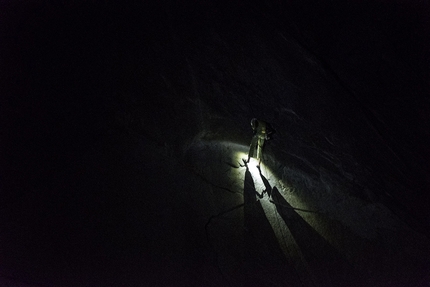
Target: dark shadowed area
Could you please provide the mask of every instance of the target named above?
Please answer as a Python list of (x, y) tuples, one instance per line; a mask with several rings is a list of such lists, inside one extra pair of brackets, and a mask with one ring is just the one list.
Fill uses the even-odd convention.
[[(49, 1), (0, 1), (0, 285), (29, 287), (134, 286), (377, 286), (430, 286), (430, 80), (430, 3), (426, 1), (293, 1), (282, 0), (222, 1), (165, 1)], [(264, 147), (260, 164), (255, 158), (245, 164), (253, 132), (249, 121), (254, 118), (268, 122), (276, 131)]]

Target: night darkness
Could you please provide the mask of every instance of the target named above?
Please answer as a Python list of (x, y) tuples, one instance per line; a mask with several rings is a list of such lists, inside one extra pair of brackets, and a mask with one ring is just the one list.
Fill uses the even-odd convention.
[[(0, 285), (33, 287), (122, 286), (430, 286), (430, 148), (430, 3), (426, 1), (164, 1), (121, 2), (85, 1), (0, 1)], [(276, 132), (265, 146), (260, 169), (242, 164), (253, 135), (250, 122), (253, 117), (269, 122)]]

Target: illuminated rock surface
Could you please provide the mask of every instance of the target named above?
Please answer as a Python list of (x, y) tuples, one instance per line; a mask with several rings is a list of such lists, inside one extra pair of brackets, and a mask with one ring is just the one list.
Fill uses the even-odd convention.
[[(430, 285), (429, 154), (429, 39), (428, 7), (423, 4), (343, 4), (339, 1), (311, 6), (307, 1), (245, 4), (235, 3), (204, 4), (195, 2), (167, 1), (165, 5), (102, 6), (83, 4), (3, 4), (1, 58), (2, 62), (1, 121), (0, 280), (3, 286), (379, 286), (426, 286)], [(266, 145), (259, 171), (254, 162), (242, 167), (252, 135), (250, 120), (255, 117), (270, 122), (277, 132)]]

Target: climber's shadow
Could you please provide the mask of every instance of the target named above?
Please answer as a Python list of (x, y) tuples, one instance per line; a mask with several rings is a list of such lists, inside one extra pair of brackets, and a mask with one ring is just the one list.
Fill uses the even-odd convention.
[(285, 199), (278, 190), (276, 186), (272, 187), (266, 177), (262, 174), (260, 166), (258, 168), (260, 175), (265, 187), (263, 194), (266, 193), (272, 198), (271, 202), (275, 204), (277, 212), (282, 218), (305, 255), (311, 261), (319, 257), (324, 258), (324, 262), (327, 258), (327, 253), (332, 254), (329, 256), (334, 257), (340, 255), (313, 227), (307, 223)]
[(293, 272), (293, 267), (289, 265), (281, 249), (271, 226), (267, 218), (260, 201), (256, 198), (262, 198), (264, 195), (257, 192), (254, 184), (253, 176), (246, 165), (244, 184), (244, 242), (245, 246), (244, 253), (244, 277), (242, 282), (244, 286), (263, 286), (267, 284), (267, 275), (270, 274), (271, 279), (277, 279), (274, 281), (282, 282), (287, 286), (295, 284), (295, 276)]
[(256, 190), (253, 178), (251, 173), (249, 170), (248, 166), (246, 165), (245, 177), (244, 182), (244, 197), (245, 205), (248, 201), (248, 203), (256, 202), (258, 196), (258, 198), (262, 198), (263, 194), (258, 193)]
[[(348, 279), (346, 276), (350, 275), (352, 271), (352, 268), (344, 256), (343, 256), (331, 245), (310, 225), (306, 222), (284, 198), (276, 187), (273, 187), (272, 192), (272, 203), (276, 204), (276, 209), (278, 213), (282, 218), (286, 224), (299, 247), (308, 265), (319, 279), (329, 286), (347, 286)], [(336, 270), (336, 282), (332, 281), (330, 274), (333, 274), (334, 270)], [(345, 274), (345, 278), (340, 274)]]
[[(261, 222), (262, 218), (267, 219), (260, 203), (256, 197), (262, 198), (266, 192), (271, 199), (271, 202), (276, 205), (276, 210), (287, 226), (305, 259), (307, 264), (311, 269), (317, 280), (324, 284), (329, 284), (329, 286), (348, 286), (348, 281), (347, 274), (352, 274), (352, 268), (344, 256), (343, 256), (331, 245), (306, 221), (297, 213), (296, 209), (289, 204), (281, 194), (276, 186), (272, 187), (267, 179), (262, 173), (261, 168), (257, 166), (260, 176), (265, 188), (262, 194), (256, 192), (253, 179), (251, 174), (247, 168), (245, 175), (245, 209), (248, 205), (248, 214), (245, 219), (252, 219), (253, 222), (247, 222), (247, 225), (255, 225), (254, 228), (260, 232), (269, 232), (273, 234), (272, 228), (265, 228), (265, 231), (261, 230)], [(337, 274), (335, 283), (329, 274), (333, 274), (333, 269)], [(255, 217), (258, 213), (260, 222), (258, 224)], [(253, 210), (249, 207), (251, 203), (253, 207)], [(275, 244), (279, 247), (279, 242)], [(345, 276), (340, 275), (345, 273)]]
[(259, 173), (265, 187), (265, 189), (261, 197), (263, 197), (264, 193), (267, 193), (269, 197), (272, 197), (272, 188), (269, 182), (266, 177), (262, 174), (261, 168), (258, 164), (257, 168), (259, 171)]

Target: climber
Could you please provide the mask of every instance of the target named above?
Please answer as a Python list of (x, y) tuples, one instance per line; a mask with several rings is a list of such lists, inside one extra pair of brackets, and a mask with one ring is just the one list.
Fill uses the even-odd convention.
[(274, 131), (270, 124), (261, 120), (254, 118), (251, 121), (251, 126), (253, 130), (254, 135), (251, 141), (250, 148), (248, 155), (248, 163), (251, 157), (257, 159), (261, 162), (262, 151), (265, 143), (265, 141), (269, 140)]

